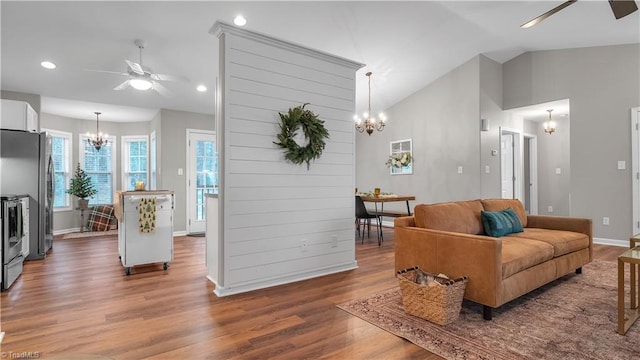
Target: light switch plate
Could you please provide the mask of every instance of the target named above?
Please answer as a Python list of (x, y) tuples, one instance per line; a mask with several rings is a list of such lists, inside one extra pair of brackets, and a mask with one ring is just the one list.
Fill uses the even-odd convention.
[(618, 161), (617, 164), (617, 169), (620, 170), (625, 170), (626, 168), (626, 161), (622, 160), (624, 161)]
[(457, 170), (458, 174), (462, 174), (463, 172), (463, 168), (462, 166), (458, 166)]
[(561, 168), (556, 168), (555, 171), (555, 173), (559, 175), (560, 173), (561, 175)]
[(490, 173), (490, 167), (491, 166), (487, 165), (485, 167), (485, 173), (488, 174)]

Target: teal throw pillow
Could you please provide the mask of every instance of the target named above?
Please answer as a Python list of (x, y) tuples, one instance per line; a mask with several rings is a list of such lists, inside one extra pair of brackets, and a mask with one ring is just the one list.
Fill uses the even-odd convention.
[(513, 209), (510, 207), (504, 210), (493, 212), (481, 211), (481, 218), (485, 233), (490, 236), (495, 237), (500, 237), (512, 233), (523, 232), (523, 228), (518, 216)]

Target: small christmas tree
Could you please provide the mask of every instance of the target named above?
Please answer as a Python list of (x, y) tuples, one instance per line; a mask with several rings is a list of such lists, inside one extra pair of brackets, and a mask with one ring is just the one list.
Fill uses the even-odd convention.
[(75, 171), (74, 176), (71, 180), (70, 187), (66, 192), (75, 196), (82, 199), (95, 195), (97, 191), (91, 182), (91, 177), (86, 174), (84, 170), (80, 168), (80, 163), (78, 163)]

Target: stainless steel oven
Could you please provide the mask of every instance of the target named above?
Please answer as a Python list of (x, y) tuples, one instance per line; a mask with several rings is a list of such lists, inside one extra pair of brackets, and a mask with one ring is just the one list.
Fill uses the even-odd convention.
[(24, 234), (24, 230), (22, 204), (19, 197), (12, 195), (2, 195), (0, 198), (2, 203), (1, 210), (2, 234), (2, 290), (9, 288), (22, 272), (22, 265), (23, 261), (22, 250), (22, 242)]

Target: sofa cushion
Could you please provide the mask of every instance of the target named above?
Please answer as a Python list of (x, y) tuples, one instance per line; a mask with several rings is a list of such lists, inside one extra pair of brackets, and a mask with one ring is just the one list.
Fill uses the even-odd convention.
[(555, 230), (536, 228), (525, 228), (523, 233), (511, 234), (507, 237), (536, 240), (548, 243), (554, 247), (554, 256), (556, 257), (560, 256), (589, 247), (589, 237), (582, 233), (560, 230)]
[(484, 232), (488, 235), (494, 237), (501, 237), (508, 234), (522, 232), (523, 228), (517, 215), (511, 207), (504, 210), (495, 212), (487, 211), (481, 211), (481, 219), (483, 224)]
[(521, 238), (509, 237), (510, 236), (501, 238), (502, 244), (502, 278), (505, 279), (519, 272), (552, 259), (554, 254), (554, 247), (546, 242)]
[(478, 200), (464, 201), (443, 203), (431, 204), (424, 204), (416, 205), (414, 211), (415, 222), (417, 227), (446, 231), (470, 234), (484, 234), (483, 227), (480, 217), (480, 213), (483, 209), (481, 202)]
[(527, 215), (523, 205), (521, 201), (517, 199), (484, 199), (480, 201), (485, 211), (500, 211), (506, 209), (510, 207), (515, 211), (518, 216), (523, 227), (527, 227)]

